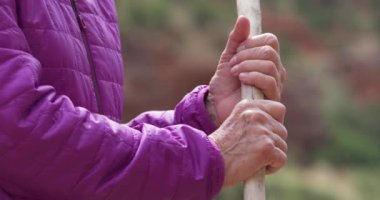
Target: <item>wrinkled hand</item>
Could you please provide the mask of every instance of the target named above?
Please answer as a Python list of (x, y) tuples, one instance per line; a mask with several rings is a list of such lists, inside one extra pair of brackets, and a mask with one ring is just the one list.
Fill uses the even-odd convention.
[(207, 106), (211, 115), (213, 115), (214, 120), (218, 125), (224, 121), (229, 115), (234, 107), (241, 99), (241, 82), (247, 85), (254, 86), (263, 92), (266, 99), (278, 101), (280, 100), (283, 88), (283, 84), (286, 74), (286, 72), (282, 64), (279, 53), (279, 43), (277, 37), (268, 33), (249, 38), (248, 39), (250, 27), (248, 18), (244, 17), (239, 17), (234, 28), (230, 34), (226, 47), (221, 56), (216, 72), (210, 82), (210, 88), (207, 100)]
[(275, 172), (285, 165), (287, 158), (286, 154), (287, 150), (287, 144), (285, 141), (287, 137), (287, 131), (283, 124), (286, 109), (281, 103), (268, 100), (242, 100), (235, 108), (230, 115), (220, 127), (213, 133), (209, 137), (219, 148), (224, 159), (225, 169), (225, 173), (224, 186), (227, 187), (248, 179), (260, 169), (266, 166), (266, 173), (269, 174)]

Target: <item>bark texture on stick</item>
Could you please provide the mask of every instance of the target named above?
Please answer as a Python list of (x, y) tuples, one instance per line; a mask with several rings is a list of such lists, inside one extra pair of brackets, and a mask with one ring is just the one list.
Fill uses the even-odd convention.
[[(260, 0), (237, 0), (237, 4), (238, 16), (242, 15), (248, 17), (250, 21), (250, 37), (256, 35), (261, 34), (262, 30), (261, 21), (262, 23), (261, 17)], [(257, 172), (257, 173), (245, 182), (244, 191), (244, 200), (265, 200), (265, 168), (263, 168)], [(264, 97), (262, 92), (256, 88), (252, 87), (242, 84), (242, 99), (263, 99)]]

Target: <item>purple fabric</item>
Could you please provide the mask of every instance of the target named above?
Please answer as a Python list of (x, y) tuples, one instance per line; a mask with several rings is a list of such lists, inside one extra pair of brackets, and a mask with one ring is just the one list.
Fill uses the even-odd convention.
[(204, 105), (204, 98), (208, 90), (207, 86), (200, 86), (190, 93), (171, 111), (155, 111), (142, 114), (127, 124), (121, 124), (123, 97), (123, 65), (118, 27), (113, 0), (0, 0), (0, 199), (192, 199), (211, 199), (221, 188), (224, 174), (223, 160), (218, 149), (206, 136), (216, 129), (210, 120)]

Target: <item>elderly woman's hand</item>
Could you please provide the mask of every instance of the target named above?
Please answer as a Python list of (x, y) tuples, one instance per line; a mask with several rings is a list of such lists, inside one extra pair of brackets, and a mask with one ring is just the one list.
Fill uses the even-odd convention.
[(279, 51), (279, 43), (277, 38), (272, 34), (267, 33), (250, 38), (248, 38), (249, 32), (249, 20), (244, 17), (239, 17), (234, 28), (231, 33), (225, 49), (221, 56), (216, 72), (210, 82), (210, 87), (209, 94), (207, 99), (208, 103), (208, 108), (214, 116), (213, 117), (217, 125), (223, 122), (230, 114), (235, 105), (241, 100), (241, 83), (256, 87), (263, 92), (266, 99), (278, 101), (280, 100), (283, 88), (283, 83), (285, 79), (286, 72), (280, 58)]
[(286, 154), (287, 150), (287, 144), (285, 141), (287, 137), (287, 131), (283, 124), (286, 108), (281, 103), (268, 100), (244, 100), (238, 103), (232, 113), (219, 128), (213, 133), (209, 137), (219, 148), (224, 159), (225, 167), (225, 173), (224, 186), (231, 186), (242, 181), (246, 180), (260, 169), (266, 166), (266, 173), (273, 173), (285, 165), (287, 158)]

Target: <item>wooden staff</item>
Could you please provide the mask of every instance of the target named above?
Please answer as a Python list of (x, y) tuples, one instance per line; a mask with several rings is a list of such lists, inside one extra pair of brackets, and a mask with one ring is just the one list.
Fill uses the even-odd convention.
[[(262, 30), (261, 21), (261, 17), (260, 0), (237, 0), (237, 4), (238, 16), (242, 15), (248, 17), (250, 21), (250, 37), (261, 34)], [(265, 200), (265, 168), (261, 169), (253, 176), (245, 182), (244, 191), (244, 200)], [(242, 93), (242, 99), (264, 99), (263, 93), (255, 87), (248, 86), (243, 84), (241, 89)]]

